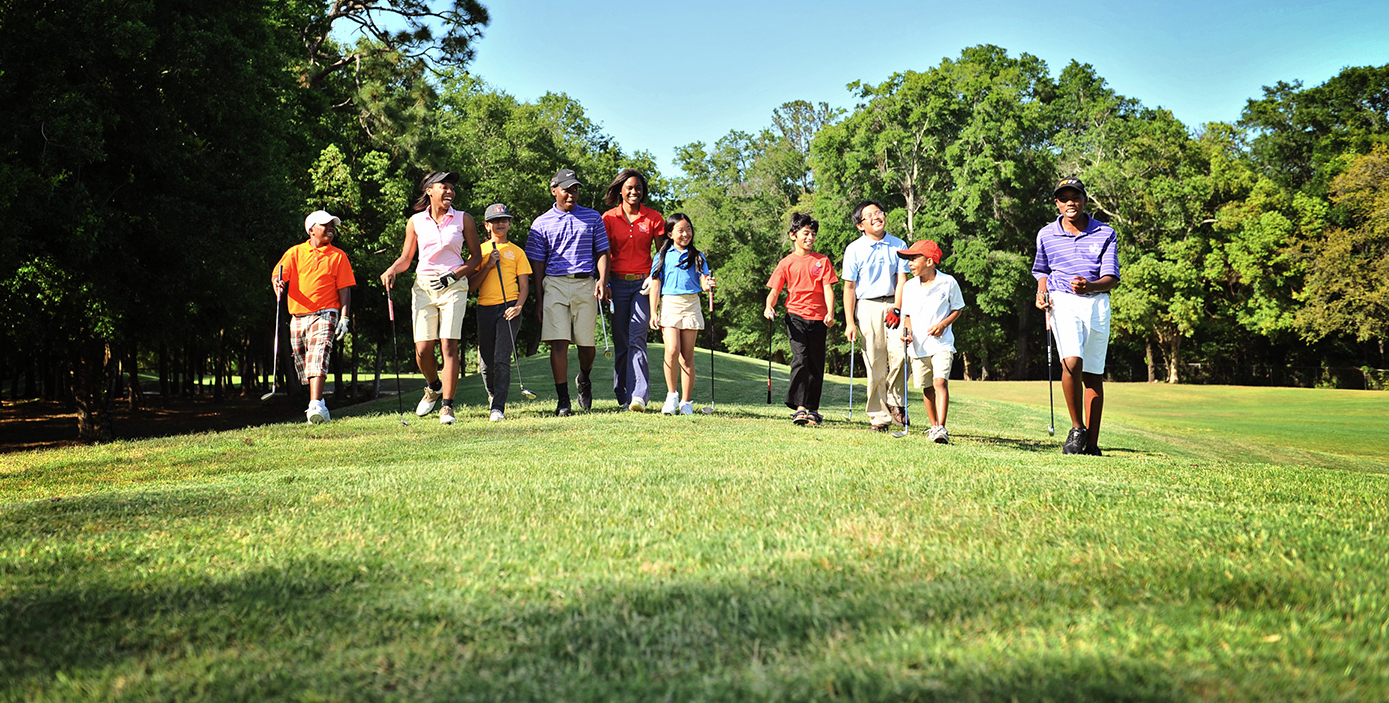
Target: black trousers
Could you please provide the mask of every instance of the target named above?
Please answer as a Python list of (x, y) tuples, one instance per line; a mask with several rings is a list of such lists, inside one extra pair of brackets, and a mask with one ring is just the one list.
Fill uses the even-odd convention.
[(509, 393), (512, 357), (514, 348), (513, 341), (519, 330), (520, 318), (508, 321), (502, 315), (510, 305), (499, 304), (490, 306), (476, 306), (479, 343), (479, 369), (483, 378), (485, 387), (492, 398), (490, 409), (504, 412)]
[(786, 405), (793, 410), (802, 406), (812, 411), (819, 411), (823, 382), (828, 328), (823, 321), (806, 319), (791, 313), (786, 313), (786, 322), (792, 354), (788, 392), (786, 398)]

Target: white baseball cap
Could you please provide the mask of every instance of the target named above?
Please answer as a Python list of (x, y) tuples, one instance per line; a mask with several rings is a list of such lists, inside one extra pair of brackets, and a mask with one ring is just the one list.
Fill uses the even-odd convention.
[(341, 219), (323, 210), (318, 210), (309, 214), (305, 220), (305, 227), (306, 233), (311, 231), (314, 225), (325, 224), (332, 222), (335, 227), (340, 226)]

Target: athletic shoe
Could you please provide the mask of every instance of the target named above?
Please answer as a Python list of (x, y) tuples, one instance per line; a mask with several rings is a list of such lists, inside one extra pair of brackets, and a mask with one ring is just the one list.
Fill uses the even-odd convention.
[(1098, 456), (1103, 456), (1101, 450), (1096, 446), (1087, 446), (1081, 453), (1085, 455)]
[(628, 406), (629, 411), (638, 412), (645, 412), (646, 408), (646, 404), (644, 400), (638, 397), (633, 397)]
[(880, 425), (870, 425), (870, 430), (877, 432), (887, 432), (890, 428), (890, 424), (882, 424)]
[(306, 411), (307, 422), (311, 424), (320, 424), (328, 421), (328, 413), (325, 405), (318, 401), (311, 401)]
[(431, 413), (442, 397), (441, 392), (426, 386), (422, 399), (419, 402), (416, 409), (416, 413), (418, 417), (424, 417)]
[(940, 444), (950, 444), (950, 440), (948, 430), (943, 426), (937, 426), (935, 436), (932, 437), (933, 441)]
[(662, 407), (661, 411), (663, 415), (673, 415), (676, 413), (679, 396), (678, 393), (668, 393), (666, 400)]
[(493, 410), (490, 412), (489, 421), (492, 422), (497, 422), (501, 421), (505, 419), (504, 413), (499, 410)]
[(568, 406), (558, 406), (555, 412), (556, 416), (561, 417), (568, 417), (572, 415), (572, 409)]
[(680, 414), (685, 415), (692, 415), (694, 411), (692, 405), (692, 401), (682, 401), (679, 406), (679, 410)]
[(926, 430), (927, 438), (933, 442), (936, 441), (942, 428), (937, 425), (932, 425)]
[(1062, 454), (1081, 454), (1087, 442), (1087, 432), (1084, 427), (1071, 429), (1063, 446)]
[(580, 371), (576, 376), (575, 382), (578, 395), (578, 401), (579, 407), (585, 410), (591, 409), (592, 403), (592, 386), (588, 372)]
[(906, 425), (905, 408), (901, 406), (889, 405), (888, 407), (892, 416), (892, 420), (895, 424), (904, 426)]
[(439, 421), (441, 425), (450, 425), (455, 422), (455, 418), (453, 408), (452, 406), (443, 406), (439, 411)]

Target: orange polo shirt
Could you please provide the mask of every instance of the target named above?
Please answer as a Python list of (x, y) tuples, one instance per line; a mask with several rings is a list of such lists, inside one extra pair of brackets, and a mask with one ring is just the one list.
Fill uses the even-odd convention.
[(614, 274), (649, 274), (652, 264), (652, 240), (666, 235), (664, 217), (658, 212), (642, 204), (635, 220), (629, 222), (620, 205), (603, 213), (602, 219), (608, 234), (609, 246), (609, 271)]
[(286, 251), (273, 271), (272, 276), (283, 266), (283, 277), (287, 282), (288, 312), (293, 315), (302, 315), (340, 306), (338, 290), (356, 285), (353, 272), (345, 252), (330, 244), (316, 249), (307, 240)]

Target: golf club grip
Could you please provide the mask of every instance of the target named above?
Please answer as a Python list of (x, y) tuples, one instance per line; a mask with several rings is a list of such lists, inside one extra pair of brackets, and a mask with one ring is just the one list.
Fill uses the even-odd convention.
[(388, 310), (389, 320), (393, 323), (395, 320), (393, 304), (393, 300), (388, 295)]

